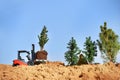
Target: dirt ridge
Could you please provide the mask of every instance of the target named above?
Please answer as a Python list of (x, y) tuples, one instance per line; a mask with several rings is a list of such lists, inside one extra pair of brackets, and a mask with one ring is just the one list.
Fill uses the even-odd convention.
[(94, 65), (96, 64), (83, 65), (77, 66), (78, 65), (72, 66), (65, 66), (64, 63), (62, 63), (57, 61), (55, 62), (47, 62), (46, 64), (42, 64), (33, 66), (21, 66), (13, 67), (9, 65), (1, 64), (0, 65), (0, 80), (120, 80), (120, 64), (115, 65), (115, 64), (111, 62), (103, 64), (98, 64)]

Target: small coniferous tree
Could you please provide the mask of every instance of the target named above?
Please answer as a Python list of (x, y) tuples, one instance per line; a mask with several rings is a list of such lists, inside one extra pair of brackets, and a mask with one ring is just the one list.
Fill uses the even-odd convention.
[(68, 65), (76, 65), (78, 61), (78, 56), (80, 52), (79, 48), (77, 47), (76, 40), (72, 37), (69, 43), (68, 44), (67, 49), (68, 47), (68, 51), (66, 52), (65, 53), (65, 58), (68, 63)]
[(40, 34), (39, 36), (38, 34), (39, 44), (39, 45), (41, 49), (40, 48), (41, 52), (44, 48), (44, 46), (48, 41), (49, 40), (47, 34), (48, 30), (47, 30), (46, 26), (44, 26)]
[(83, 55), (84, 54), (86, 59), (88, 63), (92, 63), (94, 61), (94, 57), (97, 56), (97, 47), (95, 41), (93, 41), (92, 42), (91, 37), (86, 37), (86, 42), (84, 44), (85, 49), (84, 47), (85, 51), (83, 51)]
[(99, 48), (100, 52), (101, 50), (102, 57), (106, 63), (107, 61), (116, 62), (116, 57), (118, 53), (118, 52), (120, 49), (120, 41), (119, 43), (118, 38), (119, 36), (115, 34), (115, 33), (112, 29), (108, 29), (107, 27), (107, 23), (105, 21), (103, 26), (100, 26), (101, 32), (100, 31), (99, 36), (100, 40), (97, 40)]
[(87, 60), (82, 53), (81, 55), (80, 53), (79, 58), (79, 60), (77, 64), (77, 65), (88, 64)]

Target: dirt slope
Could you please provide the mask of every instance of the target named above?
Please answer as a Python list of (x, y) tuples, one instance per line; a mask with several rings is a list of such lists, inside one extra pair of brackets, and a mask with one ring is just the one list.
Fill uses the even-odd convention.
[(42, 64), (34, 66), (23, 66), (13, 67), (9, 65), (6, 65), (0, 64), (0, 80), (120, 80), (120, 65), (119, 63), (116, 67), (116, 65), (112, 63), (101, 64), (93, 65), (89, 65), (73, 66), (64, 66), (62, 63), (58, 62), (49, 62), (46, 64)]

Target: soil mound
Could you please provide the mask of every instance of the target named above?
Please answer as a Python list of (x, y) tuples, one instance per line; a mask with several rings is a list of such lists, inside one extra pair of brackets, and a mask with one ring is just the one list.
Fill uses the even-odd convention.
[(13, 67), (9, 65), (0, 64), (0, 80), (120, 80), (120, 66), (118, 63), (117, 65), (113, 63), (109, 62), (111, 63), (99, 64), (92, 64), (76, 66), (65, 66), (64, 63), (58, 62), (47, 62), (46, 64), (42, 64), (33, 66), (21, 66)]

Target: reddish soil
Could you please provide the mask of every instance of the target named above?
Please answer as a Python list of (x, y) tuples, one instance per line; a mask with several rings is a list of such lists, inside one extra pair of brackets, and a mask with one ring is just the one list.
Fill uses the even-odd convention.
[(0, 64), (0, 80), (120, 80), (120, 64), (114, 65), (116, 64), (111, 63), (99, 64), (93, 65), (95, 64), (89, 65), (72, 66), (64, 66), (63, 63), (59, 62), (49, 62), (45, 64), (43, 64), (32, 66), (21, 66), (13, 67), (9, 65)]
[(37, 51), (36, 54), (35, 59), (38, 59), (47, 60), (47, 55), (48, 55), (47, 51), (43, 50), (44, 51)]

